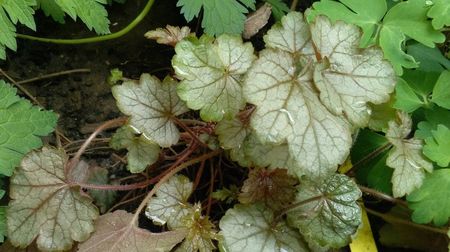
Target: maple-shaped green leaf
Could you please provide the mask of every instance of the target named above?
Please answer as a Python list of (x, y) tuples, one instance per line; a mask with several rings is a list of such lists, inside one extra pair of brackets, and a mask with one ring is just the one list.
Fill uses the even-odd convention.
[(423, 148), (423, 153), (431, 160), (435, 162), (442, 167), (448, 167), (450, 163), (450, 129), (445, 126), (441, 124), (438, 125), (436, 130), (431, 131), (433, 136), (425, 139), (425, 144)]
[[(100, 213), (105, 213), (114, 203), (116, 198), (117, 192), (110, 190), (102, 190), (88, 189), (89, 194), (94, 200), (95, 205), (100, 209)], [(108, 173), (108, 170), (105, 168), (97, 166), (89, 167), (89, 176), (87, 182), (89, 184), (96, 184), (103, 185), (110, 184)]]
[(356, 0), (342, 0), (338, 1), (330, 0), (323, 0), (314, 3), (313, 6), (308, 15), (308, 19), (311, 20), (318, 15), (327, 15), (333, 22), (340, 20), (357, 25), (362, 28), (363, 34), (360, 43), (360, 47), (366, 47), (375, 42), (373, 36), (381, 19), (383, 18), (387, 10), (386, 0), (368, 0), (364, 1)]
[(429, 17), (433, 19), (432, 22), (433, 27), (437, 30), (441, 29), (445, 26), (450, 26), (450, 2), (446, 0), (432, 0), (432, 5), (427, 14), (428, 16)]
[(279, 210), (286, 206), (294, 200), (295, 196), (295, 189), (294, 185), (298, 183), (298, 180), (288, 174), (286, 169), (281, 169), (267, 170), (262, 168), (260, 169), (256, 168), (251, 170), (250, 171), (248, 177), (244, 182), (239, 195), (239, 201), (244, 204), (250, 204), (258, 202), (262, 202), (269, 208), (275, 210), (273, 211)]
[(25, 156), (20, 166), (15, 172), (10, 181), (10, 195), (11, 199), (7, 211), (8, 238), (14, 246), (26, 247), (36, 239), (38, 248), (45, 251), (60, 251), (69, 249), (75, 241), (85, 241), (94, 230), (93, 222), (98, 216), (98, 210), (91, 202), (90, 198), (82, 194), (79, 187), (71, 183), (65, 176), (65, 168), (68, 158), (64, 151), (45, 147), (39, 151), (34, 151)]
[(156, 193), (156, 196), (149, 201), (145, 213), (148, 218), (158, 225), (163, 225), (167, 223), (167, 225), (171, 230), (184, 227), (183, 219), (184, 217), (192, 214), (193, 209), (191, 205), (188, 201), (189, 196), (191, 195), (193, 189), (193, 185), (188, 178), (182, 175), (175, 175), (162, 185)]
[(49, 14), (57, 21), (63, 21), (64, 16), (61, 12), (68, 14), (73, 20), (80, 18), (90, 30), (94, 30), (98, 34), (106, 34), (110, 33), (109, 26), (108, 14), (105, 8), (106, 0), (38, 0), (47, 15)]
[(448, 223), (450, 216), (450, 169), (441, 169), (435, 171), (427, 176), (423, 182), (422, 186), (407, 196), (408, 204), (409, 208), (413, 210), (412, 219), (414, 222), (423, 224), (433, 222), (434, 225), (441, 226)]
[(394, 108), (402, 110), (406, 112), (410, 113), (416, 110), (421, 107), (425, 104), (425, 102), (419, 98), (419, 97), (415, 92), (409, 85), (407, 82), (400, 78), (396, 86), (395, 104), (394, 102), (393, 106)]
[(201, 10), (203, 9), (202, 26), (207, 34), (214, 35), (219, 35), (224, 33), (233, 34), (240, 34), (243, 30), (246, 17), (245, 14), (249, 12), (246, 8), (255, 9), (255, 0), (178, 0), (177, 7), (181, 7), (181, 13), (189, 23), (194, 17), (198, 17)]
[(367, 125), (370, 117), (370, 109), (367, 103), (380, 104), (389, 101), (389, 94), (393, 92), (396, 82), (395, 74), (392, 67), (387, 61), (383, 60), (383, 53), (379, 48), (373, 47), (366, 49), (359, 49), (358, 44), (361, 36), (358, 27), (337, 21), (333, 26), (329, 19), (319, 15), (311, 25), (312, 40), (322, 58), (315, 70), (314, 75), (314, 82), (320, 93), (320, 99), (325, 106), (336, 115), (344, 115), (354, 125), (362, 127)]
[(338, 174), (334, 174), (322, 182), (307, 180), (302, 181), (296, 198), (296, 202), (300, 202), (316, 198), (316, 200), (302, 204), (297, 207), (288, 213), (288, 222), (299, 229), (301, 233), (306, 239), (316, 242), (321, 246), (327, 246), (337, 248), (347, 245), (351, 240), (351, 236), (355, 234), (361, 223), (361, 209), (356, 201), (361, 197), (361, 192), (353, 181), (347, 176)]
[(432, 101), (443, 108), (450, 109), (450, 71), (448, 70), (442, 72), (433, 89)]
[(16, 166), (18, 166), (23, 156), (33, 149), (36, 149), (42, 146), (41, 136), (45, 136), (54, 130), (58, 118), (56, 114), (50, 111), (43, 111), (38, 107), (32, 106), (30, 102), (16, 95), (16, 89), (7, 84), (2, 80), (0, 80), (0, 157), (0, 174), (10, 176)]
[(112, 87), (112, 92), (119, 108), (123, 113), (130, 116), (129, 125), (140, 132), (146, 137), (154, 141), (162, 147), (168, 147), (178, 142), (179, 136), (179, 132), (172, 118), (188, 111), (188, 109), (176, 94), (177, 82), (173, 79), (167, 76), (162, 82), (157, 78), (148, 74), (142, 74), (139, 83), (132, 81), (127, 81), (122, 84)]
[(298, 252), (304, 252), (309, 251), (309, 248), (297, 231), (287, 226), (286, 222), (282, 218), (275, 223), (275, 214), (269, 209), (260, 204), (243, 205), (238, 204), (226, 212), (225, 216), (221, 219), (219, 224), (223, 238), (221, 244), (226, 250), (224, 251), (237, 252), (245, 251), (248, 252), (270, 252), (275, 251)]
[(229, 149), (238, 148), (242, 145), (250, 130), (246, 124), (242, 122), (239, 118), (236, 117), (230, 120), (224, 119), (217, 124), (215, 128), (215, 132), (218, 136), (222, 149)]
[(116, 132), (112, 137), (110, 143), (111, 147), (117, 150), (124, 148), (128, 150), (127, 158), (128, 164), (128, 169), (133, 173), (139, 173), (145, 170), (147, 166), (153, 164), (158, 160), (160, 151), (160, 147), (155, 143), (146, 138), (144, 135), (137, 135), (131, 127), (127, 126), (124, 126), (119, 129)]
[(175, 251), (178, 252), (205, 252), (212, 251), (216, 248), (212, 240), (218, 240), (219, 237), (215, 229), (215, 225), (210, 221), (208, 216), (203, 216), (201, 213), (202, 208), (200, 204), (195, 204), (190, 214), (182, 217), (183, 227), (187, 229), (187, 233), (185, 239)]
[(412, 123), (411, 118), (405, 113), (399, 113), (399, 118), (400, 122), (394, 121), (389, 122), (389, 128), (386, 134), (387, 139), (392, 143), (393, 147), (390, 151), (386, 163), (390, 167), (394, 169), (392, 180), (394, 197), (401, 197), (410, 193), (421, 186), (425, 175), (425, 171), (432, 172), (433, 168), (432, 163), (425, 159), (422, 153), (423, 144), (422, 140), (413, 138), (409, 139), (406, 139), (410, 132)]
[(254, 49), (250, 43), (243, 43), (241, 38), (237, 36), (227, 35), (221, 35), (216, 40), (205, 35), (199, 39), (193, 38), (184, 40), (178, 43), (175, 48), (176, 54), (173, 58), (172, 64), (178, 77), (183, 79), (178, 87), (178, 95), (186, 102), (188, 107), (196, 110), (200, 109), (200, 115), (203, 120), (208, 121), (219, 121), (223, 118), (232, 119), (245, 104), (245, 101), (242, 94), (242, 88), (241, 84), (243, 76), (251, 65), (255, 57), (253, 54)]
[(186, 234), (186, 230), (180, 230), (157, 233), (153, 233), (145, 229), (139, 228), (133, 218), (134, 215), (122, 210), (117, 211), (100, 216), (95, 224), (95, 231), (89, 239), (79, 245), (78, 252), (111, 252), (116, 251), (139, 252), (145, 251), (148, 252), (166, 252), (171, 251), (172, 248), (183, 240)]
[(437, 129), (438, 125), (441, 124), (446, 127), (450, 129), (450, 110), (444, 109), (438, 106), (434, 106), (430, 109), (425, 110), (425, 120), (418, 123), (417, 128), (415, 132), (415, 137), (424, 140), (428, 138), (433, 136), (432, 131)]

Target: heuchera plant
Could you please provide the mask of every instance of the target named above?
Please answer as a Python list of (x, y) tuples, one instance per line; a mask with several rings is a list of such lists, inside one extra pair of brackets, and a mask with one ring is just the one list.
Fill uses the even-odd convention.
[[(170, 166), (153, 180), (136, 185), (101, 186), (91, 184), (86, 168), (79, 161), (82, 150), (70, 160), (63, 150), (46, 147), (27, 155), (11, 179), (11, 200), (7, 214), (7, 227), (10, 241), (14, 246), (25, 247), (36, 241), (36, 246), (43, 251), (69, 250), (78, 241), (78, 251), (170, 251), (211, 251), (218, 248), (224, 251), (322, 251), (347, 245), (361, 224), (360, 190), (352, 178), (336, 171), (349, 157), (351, 147), (360, 144), (355, 139), (372, 134), (374, 149), (386, 150), (383, 164), (393, 168), (390, 188), (395, 197), (408, 196), (415, 221), (424, 223), (432, 221), (439, 225), (446, 224), (447, 214), (440, 212), (432, 214), (424, 210), (426, 204), (437, 205), (425, 192), (450, 183), (440, 180), (439, 174), (448, 174), (446, 169), (427, 177), (433, 170), (433, 163), (427, 157), (443, 166), (448, 166), (447, 143), (441, 140), (450, 134), (447, 127), (433, 127), (424, 123), (411, 138), (412, 120), (406, 112), (389, 111), (389, 117), (383, 107), (391, 107), (393, 89), (406, 88), (396, 76), (408, 64), (397, 61), (398, 53), (384, 54), (371, 36), (375, 28), (354, 17), (356, 25), (339, 21), (338, 13), (333, 12), (326, 17), (321, 4), (332, 4), (322, 0), (311, 11), (307, 22), (302, 13), (290, 12), (269, 30), (264, 37), (265, 48), (257, 52), (250, 42), (244, 42), (239, 35), (223, 34), (214, 38), (207, 34), (197, 38), (186, 30), (171, 27), (157, 33), (171, 35), (165, 41), (176, 48), (172, 62), (176, 76), (162, 79), (144, 73), (138, 81), (127, 80), (111, 89), (119, 108), (128, 118), (125, 125), (116, 132), (110, 143), (114, 149), (127, 149), (128, 170), (136, 174), (165, 161)], [(197, 163), (203, 171), (205, 162), (219, 156), (233, 160), (250, 171), (240, 190), (235, 185), (215, 191), (215, 198), (233, 203), (217, 223), (209, 217), (212, 195), (206, 204), (192, 199), (202, 173), (193, 181), (178, 172)], [(118, 190), (145, 187), (153, 183), (153, 187), (133, 214), (120, 210), (100, 216), (92, 201), (80, 188), (92, 190), (114, 188)], [(138, 226), (139, 215), (144, 209), (146, 217), (157, 226), (164, 226), (169, 231), (154, 233)], [(393, 8), (384, 16), (385, 25), (379, 32), (381, 46), (391, 32), (389, 26), (396, 16)], [(400, 98), (393, 106), (414, 110), (420, 103), (403, 102)], [(432, 101), (447, 109), (448, 102), (445, 96), (435, 95)], [(443, 74), (434, 89), (443, 91), (448, 74)], [(382, 7), (372, 19), (380, 21), (387, 10)], [(231, 1), (248, 7), (252, 7), (253, 1)], [(362, 129), (366, 127), (384, 132), (384, 136)], [(103, 196), (89, 191), (96, 201)], [(196, 7), (209, 8), (205, 1)], [(442, 18), (435, 21), (438, 26), (443, 22)], [(414, 191), (422, 185), (424, 191)], [(423, 149), (423, 138), (427, 145)]]

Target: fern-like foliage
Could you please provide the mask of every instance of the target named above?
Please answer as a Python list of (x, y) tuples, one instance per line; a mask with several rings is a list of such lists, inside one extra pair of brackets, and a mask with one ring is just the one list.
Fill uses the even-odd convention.
[[(64, 23), (66, 13), (74, 20), (81, 19), (90, 30), (94, 30), (98, 34), (105, 34), (110, 33), (108, 15), (104, 5), (108, 4), (108, 0), (2, 0), (0, 3), (0, 59), (6, 59), (6, 54), (5, 49), (8, 48), (14, 51), (17, 49), (16, 38), (16, 25), (20, 23), (33, 30), (37, 30), (34, 18), (35, 9), (42, 9), (45, 14), (52, 17), (56, 22)], [(123, 0), (119, 0), (118, 2), (123, 2)]]

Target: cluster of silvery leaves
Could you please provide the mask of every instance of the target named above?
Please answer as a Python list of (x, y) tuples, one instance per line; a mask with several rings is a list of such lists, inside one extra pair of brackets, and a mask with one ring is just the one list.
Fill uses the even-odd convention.
[[(232, 159), (245, 167), (285, 168), (301, 182), (293, 204), (317, 197), (314, 201), (300, 205), (287, 213), (287, 219), (277, 217), (278, 212), (263, 204), (237, 204), (227, 212), (220, 222), (220, 233), (216, 234), (206, 216), (202, 217), (197, 204), (187, 202), (192, 191), (192, 184), (187, 178), (176, 177), (167, 183), (149, 203), (146, 214), (156, 224), (167, 225), (170, 230), (186, 228), (192, 230), (192, 219), (202, 219), (207, 227), (204, 233), (191, 231), (190, 238), (184, 241), (181, 248), (200, 248), (207, 244), (205, 252), (215, 247), (210, 239), (217, 239), (222, 249), (229, 251), (303, 251), (342, 247), (348, 243), (360, 224), (361, 212), (356, 202), (361, 193), (354, 182), (345, 175), (336, 175), (336, 169), (347, 159), (352, 143), (352, 135), (360, 128), (368, 126), (371, 120), (371, 106), (387, 102), (395, 87), (396, 75), (391, 65), (384, 60), (382, 50), (376, 47), (359, 49), (361, 33), (357, 27), (338, 21), (333, 23), (324, 16), (318, 16), (308, 25), (301, 13), (291, 12), (271, 28), (264, 37), (266, 48), (256, 54), (251, 43), (243, 43), (241, 36), (223, 34), (215, 38), (205, 35), (198, 38), (190, 36), (177, 43), (172, 64), (180, 83), (168, 76), (162, 81), (145, 73), (138, 82), (130, 81), (113, 88), (113, 93), (122, 112), (130, 116), (128, 131), (141, 134), (134, 138), (143, 138), (161, 147), (168, 147), (178, 142), (180, 134), (172, 118), (190, 110), (199, 110), (202, 121), (217, 123), (215, 131), (221, 148), (226, 149)], [(239, 116), (249, 103), (255, 107), (248, 122)], [(121, 146), (129, 150), (129, 160), (134, 158), (129, 144)], [(392, 123), (392, 131), (404, 125)]]
[[(221, 148), (227, 150), (231, 158), (246, 167), (284, 168), (300, 182), (291, 205), (299, 205), (286, 213), (287, 219), (280, 215), (280, 210), (265, 204), (237, 204), (226, 212), (219, 225), (221, 231), (217, 232), (213, 223), (202, 213), (200, 204), (191, 204), (188, 200), (193, 188), (192, 183), (185, 176), (175, 176), (160, 188), (155, 197), (149, 201), (146, 214), (156, 224), (165, 225), (172, 231), (157, 234), (138, 228), (134, 216), (121, 210), (100, 216), (94, 225), (99, 214), (91, 199), (80, 193), (74, 174), (65, 174), (68, 157), (63, 151), (49, 148), (27, 154), (11, 180), (11, 201), (7, 212), (9, 240), (14, 246), (26, 247), (35, 240), (38, 248), (45, 251), (57, 251), (70, 249), (75, 241), (81, 242), (79, 251), (106, 251), (131, 248), (138, 252), (143, 246), (166, 252), (182, 241), (178, 251), (210, 251), (215, 248), (214, 239), (224, 251), (298, 251), (323, 250), (345, 246), (356, 232), (361, 222), (361, 211), (356, 201), (362, 195), (357, 186), (348, 176), (336, 174), (337, 167), (347, 159), (352, 143), (352, 136), (358, 129), (369, 125), (371, 121), (371, 105), (387, 102), (396, 82), (394, 71), (377, 46), (362, 50), (358, 47), (361, 34), (357, 27), (338, 21), (332, 24), (326, 17), (318, 16), (310, 24), (306, 23), (301, 13), (291, 12), (269, 30), (264, 37), (266, 48), (256, 56), (252, 44), (242, 42), (241, 36), (224, 35), (214, 38), (205, 35), (199, 38), (187, 37), (176, 45), (172, 63), (180, 83), (170, 76), (162, 80), (144, 73), (139, 81), (127, 81), (113, 88), (113, 94), (121, 111), (130, 117), (128, 123), (114, 135), (111, 144), (115, 148), (127, 148), (129, 169), (133, 172), (140, 172), (158, 159), (160, 148), (166, 148), (178, 143), (180, 136), (174, 118), (190, 110), (199, 110), (201, 119), (208, 122), (217, 122), (216, 133)], [(393, 142), (400, 154), (413, 145), (402, 140), (408, 133), (408, 117), (403, 114), (400, 121), (392, 121), (389, 125)], [(248, 104), (255, 106), (248, 123), (237, 116)]]

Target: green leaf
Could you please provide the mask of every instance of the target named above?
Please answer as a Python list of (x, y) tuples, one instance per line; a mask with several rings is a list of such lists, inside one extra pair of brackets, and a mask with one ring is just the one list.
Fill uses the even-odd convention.
[(432, 101), (443, 108), (450, 109), (450, 71), (448, 70), (442, 72), (434, 87), (433, 92)]
[(286, 3), (282, 0), (263, 0), (266, 2), (270, 4), (272, 8), (272, 13), (274, 17), (277, 21), (281, 20), (281, 19), (284, 15), (290, 11), (290, 10)]
[(65, 22), (64, 18), (65, 14), (64, 12), (61, 8), (55, 1), (56, 0), (37, 0), (38, 8), (42, 10), (46, 16), (50, 16), (56, 21), (63, 24)]
[(242, 145), (250, 130), (247, 125), (242, 122), (239, 118), (236, 117), (230, 120), (224, 119), (217, 124), (215, 128), (215, 132), (218, 136), (222, 149), (229, 149), (238, 148)]
[(268, 170), (261, 168), (256, 168), (251, 170), (250, 171), (248, 177), (244, 182), (239, 195), (239, 201), (244, 204), (252, 204), (258, 202), (262, 202), (269, 208), (275, 211), (280, 210), (285, 207), (295, 199), (295, 189), (294, 185), (298, 183), (297, 179), (289, 175), (288, 174), (286, 169), (280, 169)]
[(181, 7), (181, 14), (184, 14), (186, 20), (190, 23), (194, 17), (198, 17), (201, 9), (203, 8), (203, 15), (202, 26), (207, 34), (214, 35), (219, 35), (224, 33), (233, 34), (239, 34), (243, 32), (244, 24), (246, 18), (245, 14), (249, 12), (246, 8), (255, 9), (255, 0), (178, 0), (178, 1), (176, 6)]
[(42, 146), (41, 136), (45, 136), (54, 130), (57, 120), (57, 115), (50, 111), (43, 111), (39, 108), (31, 105), (29, 101), (22, 99), (16, 95), (16, 89), (7, 84), (2, 80), (0, 80), (0, 124), (1, 128), (0, 133), (0, 174), (10, 176), (16, 166), (18, 166), (23, 156), (32, 150)]
[(432, 138), (431, 136), (425, 139), (425, 144), (423, 148), (423, 153), (431, 160), (435, 162), (442, 167), (448, 167), (450, 163), (450, 129), (445, 126), (441, 124), (437, 126), (437, 130), (432, 130)]
[(183, 218), (192, 214), (193, 209), (188, 201), (193, 189), (193, 185), (188, 178), (182, 175), (175, 175), (162, 185), (156, 193), (156, 196), (149, 201), (145, 213), (148, 218), (158, 225), (163, 225), (167, 223), (167, 225), (171, 230), (184, 227)]
[[(100, 213), (104, 213), (114, 204), (117, 195), (117, 191), (107, 190), (101, 190), (89, 189), (88, 191), (90, 196), (94, 199), (94, 203), (99, 207)], [(108, 170), (105, 168), (97, 166), (89, 167), (89, 176), (87, 180), (88, 184), (94, 184), (103, 185), (110, 184), (108, 173)]]
[(142, 74), (139, 83), (132, 81), (127, 81), (122, 84), (112, 87), (112, 92), (119, 108), (123, 113), (131, 117), (129, 123), (135, 130), (142, 132), (144, 136), (150, 139), (158, 144), (162, 147), (168, 147), (178, 142), (179, 136), (179, 132), (172, 118), (188, 111), (188, 109), (182, 101), (178, 97), (176, 93), (177, 83), (174, 79), (167, 77), (162, 82), (157, 78), (148, 74)]
[(441, 169), (435, 171), (427, 176), (424, 181), (422, 186), (417, 190), (413, 191), (407, 198), (409, 207), (413, 210), (412, 219), (414, 222), (424, 224), (433, 221), (433, 225), (442, 226), (448, 223), (450, 216), (450, 199), (449, 195), (450, 187), (450, 169)]
[(432, 91), (439, 76), (439, 73), (433, 72), (426, 72), (419, 70), (405, 70), (402, 77), (408, 84), (411, 89), (424, 101), (428, 100), (428, 96)]
[(80, 252), (93, 252), (116, 251), (139, 252), (143, 251), (150, 252), (170, 251), (174, 246), (182, 241), (186, 235), (186, 230), (180, 230), (158, 233), (154, 233), (150, 232), (146, 229), (140, 228), (137, 226), (132, 214), (122, 210), (120, 210), (103, 215), (95, 222), (95, 231), (91, 237), (86, 241), (80, 244), (78, 250)]
[(188, 40), (184, 40), (178, 43), (175, 48), (176, 54), (173, 59), (172, 63), (177, 75), (182, 81), (178, 87), (178, 94), (182, 100), (186, 101), (189, 108), (197, 110), (201, 109), (200, 114), (201, 118), (206, 121), (219, 121), (223, 118), (231, 119), (245, 105), (245, 101), (242, 95), (242, 78), (254, 60), (253, 49), (251, 43), (243, 43), (240, 37), (228, 35), (222, 35), (214, 41), (211, 37), (203, 36), (199, 39), (192, 38)]
[(147, 166), (152, 164), (159, 160), (160, 147), (155, 143), (146, 138), (144, 135), (137, 135), (131, 127), (127, 126), (124, 126), (119, 129), (116, 132), (112, 137), (110, 143), (111, 147), (117, 150), (124, 148), (128, 150), (127, 158), (128, 164), (128, 169), (133, 173), (139, 173), (145, 170)]
[(379, 23), (384, 16), (387, 10), (386, 0), (368, 0), (364, 1), (356, 0), (339, 0), (341, 1), (322, 0), (313, 4), (313, 8), (308, 15), (308, 19), (311, 20), (319, 15), (326, 15), (334, 22), (338, 20), (341, 20), (348, 23), (354, 24), (362, 28), (363, 34), (360, 43), (360, 47), (366, 47), (375, 42), (373, 37), (379, 24)]
[(226, 202), (227, 204), (231, 204), (233, 201), (237, 200), (239, 192), (239, 188), (235, 185), (232, 185), (228, 188), (224, 187), (218, 190), (214, 191), (211, 195), (213, 199), (215, 199)]
[(431, 109), (429, 109), (425, 111), (425, 117), (426, 121), (421, 121), (423, 122), (418, 123), (418, 128), (415, 132), (415, 137), (424, 140), (429, 137), (432, 137), (432, 130), (436, 130), (438, 125), (441, 124), (450, 129), (450, 111), (442, 108), (438, 106), (435, 106)]
[(85, 241), (94, 230), (93, 222), (98, 216), (98, 210), (91, 202), (90, 198), (82, 194), (79, 187), (73, 185), (65, 176), (65, 166), (68, 158), (64, 151), (44, 147), (41, 151), (34, 151), (25, 156), (19, 168), (15, 171), (10, 184), (10, 194), (11, 200), (7, 212), (8, 239), (15, 246), (26, 247), (36, 239), (39, 250), (52, 251), (68, 250), (75, 241)]
[[(431, 48), (424, 45), (420, 43), (408, 43), (407, 47), (407, 52), (411, 55), (420, 63), (418, 70), (429, 72), (441, 72), (445, 69), (450, 69), (450, 60), (444, 56), (443, 56), (441, 51), (437, 47)], [(404, 78), (404, 74), (402, 77)]]
[(390, 150), (388, 159), (386, 160), (386, 164), (395, 170), (392, 177), (393, 191), (393, 197), (401, 197), (410, 193), (421, 186), (425, 175), (425, 171), (432, 172), (433, 168), (432, 163), (426, 160), (422, 153), (423, 144), (422, 140), (413, 138), (409, 139), (404, 139), (410, 134), (412, 122), (408, 115), (404, 113), (400, 113), (399, 116), (400, 122), (392, 121), (389, 124), (389, 129), (386, 134), (387, 139), (395, 146)]
[[(107, 4), (106, 0), (46, 0), (49, 1), (54, 1), (60, 8), (63, 11), (67, 14), (75, 21), (78, 17), (83, 21), (90, 30), (94, 30), (98, 34), (106, 34), (110, 33), (109, 26), (108, 14), (104, 6)], [(52, 9), (47, 8), (47, 12), (60, 18), (60, 12), (55, 10), (56, 8), (52, 2)]]
[(441, 32), (434, 29), (433, 28), (427, 16), (428, 7), (425, 0), (410, 0), (405, 2), (400, 2), (390, 9), (383, 20), (383, 27), (380, 32), (380, 44), (385, 54), (385, 57), (391, 61), (397, 74), (402, 75), (402, 66), (406, 68), (413, 68), (419, 66), (413, 57), (407, 54), (402, 51), (402, 44), (407, 36), (429, 47), (434, 47), (436, 43), (441, 43), (445, 41), (445, 37)]
[[(6, 214), (6, 207), (4, 206), (0, 206), (0, 242), (2, 242), (3, 243), (7, 234)], [(5, 192), (3, 191), (2, 191), (3, 193)]]
[(284, 220), (282, 219), (275, 222), (275, 215), (271, 210), (259, 204), (246, 205), (236, 204), (233, 208), (228, 210), (225, 215), (220, 221), (219, 225), (223, 236), (221, 244), (227, 251), (234, 252), (239, 252), (243, 251), (250, 252), (270, 252), (275, 251), (304, 252), (309, 251), (308, 247), (298, 232), (287, 226)]
[(4, 0), (0, 2), (0, 59), (6, 59), (5, 47), (15, 51), (17, 49), (16, 38), (16, 30), (15, 25), (19, 22), (23, 24), (33, 30), (36, 30), (35, 22), (33, 17), (34, 13), (34, 7), (37, 5), (35, 0)]
[(437, 30), (441, 29), (445, 26), (450, 26), (450, 2), (446, 0), (433, 0), (433, 4), (432, 6), (427, 13), (428, 17), (433, 18), (432, 22), (433, 28)]
[(402, 110), (406, 112), (410, 113), (416, 110), (421, 107), (425, 104), (408, 84), (407, 82), (400, 78), (396, 86), (395, 104), (394, 102), (393, 106), (394, 108)]
[[(316, 242), (321, 246), (329, 246), (334, 248), (338, 248), (347, 245), (351, 240), (351, 236), (355, 234), (361, 223), (361, 209), (356, 202), (361, 196), (361, 192), (353, 181), (348, 177), (344, 175), (334, 174), (322, 182), (308, 180), (302, 181), (297, 194), (296, 201), (300, 204), (288, 213), (288, 222), (299, 229), (301, 234), (308, 240)], [(317, 201), (305, 202), (313, 198), (317, 198)]]

